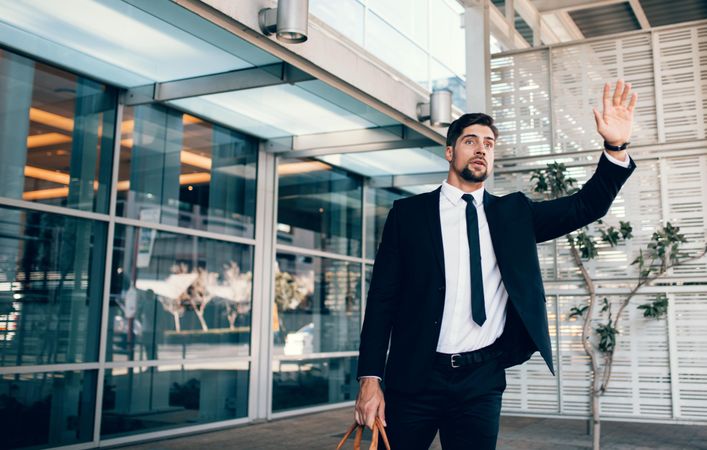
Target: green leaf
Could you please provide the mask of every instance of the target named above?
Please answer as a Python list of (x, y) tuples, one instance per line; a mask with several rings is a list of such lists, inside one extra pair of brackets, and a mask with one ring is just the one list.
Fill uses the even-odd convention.
[(583, 232), (578, 233), (575, 239), (575, 242), (579, 249), (582, 258), (588, 260), (592, 259), (597, 256), (598, 253), (595, 242), (593, 240), (586, 232), (582, 231)]
[(639, 309), (643, 310), (643, 315), (648, 318), (659, 319), (663, 317), (667, 313), (668, 303), (668, 297), (664, 294), (660, 294), (656, 299), (649, 303), (646, 303), (638, 306), (638, 310)]
[(595, 330), (599, 337), (600, 338), (598, 346), (599, 350), (604, 353), (611, 353), (614, 351), (616, 344), (616, 335), (619, 334), (618, 330), (611, 325), (611, 322), (605, 324), (600, 324)]
[(588, 305), (583, 305), (585, 306), (573, 307), (571, 308), (568, 317), (568, 319), (570, 319), (583, 316), (584, 312), (588, 309)]
[(600, 228), (601, 238), (603, 241), (609, 243), (613, 247), (617, 245), (620, 238), (619, 230), (614, 229), (616, 228), (612, 226), (605, 230)]
[(630, 222), (619, 221), (620, 225), (619, 229), (623, 239), (626, 240), (630, 239), (634, 236), (633, 235), (632, 233), (633, 229), (631, 225)]

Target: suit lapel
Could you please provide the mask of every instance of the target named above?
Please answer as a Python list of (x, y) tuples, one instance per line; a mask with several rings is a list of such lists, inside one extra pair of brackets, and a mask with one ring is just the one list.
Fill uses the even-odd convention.
[(440, 200), (441, 186), (428, 194), (427, 203), (427, 215), (434, 252), (434, 256), (437, 262), (439, 268), (443, 276), (445, 275), (444, 262), (444, 252), (443, 248), (441, 224), (440, 209)]
[(498, 260), (500, 247), (502, 242), (497, 235), (497, 231), (501, 229), (497, 221), (496, 209), (498, 197), (491, 194), (487, 191), (485, 189), (483, 199), (484, 209), (494, 250), (499, 266), (500, 267), (502, 263)]

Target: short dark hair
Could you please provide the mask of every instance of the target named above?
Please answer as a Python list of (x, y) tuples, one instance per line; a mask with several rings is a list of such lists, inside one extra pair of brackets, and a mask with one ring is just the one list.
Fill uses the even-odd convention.
[(490, 128), (494, 134), (494, 138), (498, 138), (498, 130), (494, 124), (494, 119), (489, 115), (482, 113), (467, 113), (452, 122), (448, 129), (446, 141), (446, 145), (454, 147), (456, 141), (462, 133), (465, 128), (471, 125), (478, 124), (486, 126)]

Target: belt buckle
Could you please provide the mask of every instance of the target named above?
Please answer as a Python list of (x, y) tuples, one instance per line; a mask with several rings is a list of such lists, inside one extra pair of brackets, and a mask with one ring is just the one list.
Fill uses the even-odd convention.
[(452, 354), (450, 358), (451, 366), (453, 368), (457, 368), (461, 367), (461, 366), (455, 363), (455, 357), (459, 357), (462, 355), (458, 354)]

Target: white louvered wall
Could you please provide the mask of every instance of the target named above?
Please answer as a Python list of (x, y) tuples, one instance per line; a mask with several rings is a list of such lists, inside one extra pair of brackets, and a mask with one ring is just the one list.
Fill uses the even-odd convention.
[[(632, 222), (635, 237), (626, 245), (615, 248), (600, 244), (598, 257), (587, 265), (599, 288), (599, 298), (608, 297), (615, 312), (636, 271), (630, 264), (655, 230), (667, 221), (679, 226), (690, 242), (684, 249), (693, 254), (705, 246), (707, 230), (707, 23), (689, 26), (642, 33), (577, 45), (566, 45), (495, 56), (492, 61), (492, 83), (493, 113), (501, 133), (497, 149), (493, 193), (502, 194), (520, 190), (530, 195), (530, 171), (553, 161), (566, 162), (570, 174), (582, 184), (591, 176), (601, 151), (601, 139), (596, 133), (591, 107), (600, 105), (602, 82), (620, 77), (632, 82), (640, 97), (631, 150), (638, 166), (603, 220), (609, 225), (618, 225), (619, 219)], [(603, 418), (707, 423), (707, 260), (703, 258), (672, 271), (664, 284), (646, 289), (624, 312), (609, 392), (600, 400)], [(503, 408), (504, 414), (583, 416), (589, 415), (589, 363), (581, 345), (581, 321), (567, 319), (571, 307), (587, 302), (579, 275), (571, 260), (565, 238), (537, 246), (547, 295), (548, 319), (558, 377), (552, 377), (537, 353), (526, 365), (508, 370)], [(650, 300), (662, 292), (670, 299), (667, 317), (657, 320), (644, 318), (636, 306)], [(589, 228), (597, 236), (595, 225)]]

